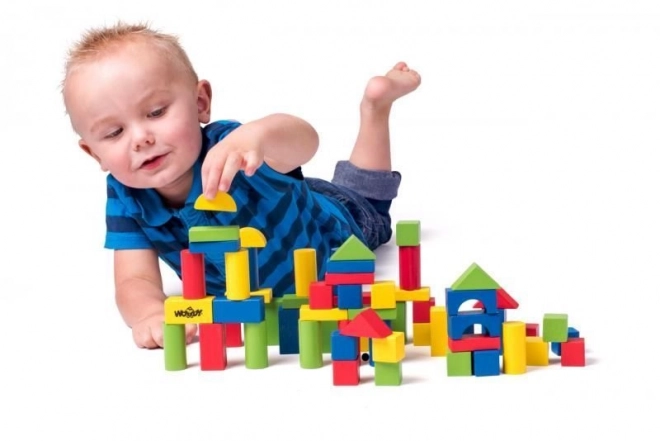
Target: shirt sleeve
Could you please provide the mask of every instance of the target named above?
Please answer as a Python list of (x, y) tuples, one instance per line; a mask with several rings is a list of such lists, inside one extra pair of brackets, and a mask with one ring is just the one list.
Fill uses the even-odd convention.
[(119, 197), (115, 188), (108, 182), (107, 192), (106, 213), (106, 234), (104, 248), (118, 250), (123, 249), (149, 249), (154, 248), (146, 235), (135, 219), (130, 216), (126, 207)]

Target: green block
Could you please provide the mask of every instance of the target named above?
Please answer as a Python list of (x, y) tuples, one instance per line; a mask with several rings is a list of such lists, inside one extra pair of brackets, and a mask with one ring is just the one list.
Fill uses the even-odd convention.
[(542, 335), (544, 342), (550, 342), (557, 343), (566, 342), (568, 339), (568, 315), (560, 313), (546, 313), (543, 318)]
[(452, 352), (447, 350), (446, 358), (447, 374), (449, 376), (472, 376), (472, 352)]
[(189, 242), (208, 242), (231, 241), (235, 241), (240, 240), (240, 230), (238, 226), (194, 226), (189, 229)]
[(332, 332), (338, 329), (338, 321), (322, 321), (320, 327), (321, 325), (321, 343), (322, 353), (327, 354), (331, 353), (331, 336)]
[(315, 369), (323, 367), (323, 357), (321, 344), (321, 326), (319, 321), (298, 321), (299, 333), (299, 356), (301, 369)]
[(265, 319), (267, 331), (268, 346), (279, 346), (279, 315), (278, 313), (279, 307), (282, 303), (282, 298), (273, 298), (271, 302), (265, 304)]
[(403, 378), (402, 371), (402, 362), (394, 363), (374, 362), (374, 377), (376, 386), (401, 386)]
[(296, 294), (285, 294), (282, 298), (282, 304), (283, 309), (300, 309), (301, 305), (306, 305), (310, 302), (308, 297), (297, 296)]
[(421, 222), (418, 220), (403, 220), (396, 223), (396, 246), (419, 246), (421, 243)]
[(451, 287), (451, 289), (456, 290), (488, 289), (497, 289), (501, 286), (493, 279), (480, 267), (474, 262), (454, 283)]
[(248, 369), (262, 369), (268, 367), (269, 363), (268, 358), (268, 348), (267, 325), (265, 321), (258, 323), (244, 323), (245, 331), (245, 367)]
[(163, 340), (165, 364), (165, 369), (168, 371), (176, 371), (185, 370), (187, 367), (187, 360), (185, 326), (184, 324), (164, 324), (163, 333)]
[(330, 257), (330, 261), (370, 260), (375, 260), (377, 255), (372, 251), (354, 235), (351, 235)]
[(392, 319), (391, 326), (393, 331), (403, 332), (405, 342), (408, 343), (407, 324), (407, 302), (396, 302), (396, 315), (394, 319)]
[[(394, 320), (397, 315), (397, 308), (391, 308), (389, 309), (372, 309), (382, 320)], [(358, 309), (347, 309), (348, 315), (348, 319), (351, 320), (353, 319), (367, 308), (362, 308)]]

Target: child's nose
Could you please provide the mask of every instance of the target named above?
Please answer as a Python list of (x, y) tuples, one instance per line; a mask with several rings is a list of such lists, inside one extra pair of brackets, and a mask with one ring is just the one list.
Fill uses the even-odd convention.
[(155, 141), (155, 139), (152, 133), (144, 132), (138, 136), (134, 145), (134, 150), (137, 151), (145, 147), (154, 145)]

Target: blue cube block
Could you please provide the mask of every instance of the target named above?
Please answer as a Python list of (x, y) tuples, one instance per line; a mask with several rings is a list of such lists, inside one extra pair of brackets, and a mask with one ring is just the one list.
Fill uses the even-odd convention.
[(279, 352), (281, 355), (296, 354), (300, 354), (299, 345), (299, 328), (298, 324), (300, 316), (300, 312), (299, 309), (286, 309), (279, 305), (278, 312), (279, 347)]
[(359, 337), (346, 336), (341, 334), (337, 329), (331, 333), (331, 360), (336, 361), (349, 361), (356, 360), (359, 356)]
[(337, 297), (337, 307), (340, 309), (359, 309), (363, 307), (362, 285), (338, 285), (334, 287)]
[(472, 355), (473, 374), (478, 377), (487, 376), (493, 376), (500, 375), (501, 370), (500, 367), (500, 350), (483, 350), (481, 351), (474, 351)]

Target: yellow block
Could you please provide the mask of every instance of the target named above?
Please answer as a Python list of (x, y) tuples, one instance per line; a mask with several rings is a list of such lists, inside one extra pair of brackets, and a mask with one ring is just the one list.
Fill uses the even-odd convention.
[(225, 192), (220, 192), (219, 190), (213, 200), (208, 200), (202, 193), (196, 200), (193, 207), (198, 210), (212, 211), (235, 212), (237, 211), (237, 207), (235, 201), (232, 196)]
[(527, 366), (549, 366), (549, 343), (544, 341), (541, 336), (526, 336), (526, 362)]
[(445, 306), (431, 306), (430, 311), (430, 339), (431, 355), (432, 357), (441, 356), (446, 356), (448, 347), (448, 320)]
[(503, 323), (502, 327), (503, 363), (503, 370), (505, 374), (522, 374), (526, 373), (526, 330), (525, 323), (520, 321), (508, 321)]
[(271, 303), (272, 299), (272, 288), (261, 288), (261, 289), (254, 291), (250, 292), (250, 296), (262, 296), (264, 299), (264, 303)]
[(310, 309), (308, 305), (301, 305), (300, 310), (300, 316), (299, 320), (304, 321), (339, 321), (348, 319), (348, 311), (337, 308), (329, 309)]
[(318, 272), (317, 267), (316, 250), (312, 248), (302, 248), (294, 250), (294, 266), (295, 276), (294, 274), (296, 295), (302, 297), (309, 297), (310, 283), (317, 281), (317, 276)]
[(416, 290), (407, 290), (397, 289), (395, 294), (395, 298), (396, 302), (417, 301), (428, 301), (430, 298), (430, 287), (422, 287)]
[(239, 229), (239, 233), (240, 241), (241, 248), (261, 248), (265, 247), (267, 242), (265, 237), (263, 233), (259, 230), (255, 228), (251, 227), (245, 227)]
[(249, 257), (247, 249), (242, 249), (238, 251), (225, 253), (226, 281), (226, 297), (230, 300), (244, 300), (250, 297)]
[(431, 336), (430, 338), (431, 328), (431, 323), (413, 323), (413, 346), (430, 346), (431, 342)]
[(368, 352), (369, 350), (369, 338), (365, 337), (360, 337), (360, 352)]
[(396, 285), (394, 281), (378, 281), (371, 285), (371, 309), (389, 309), (396, 308)]
[(201, 299), (184, 299), (182, 295), (170, 296), (165, 299), (164, 306), (165, 324), (200, 324), (213, 323), (212, 305), (214, 296), (207, 296)]
[(385, 338), (376, 338), (372, 339), (372, 353), (374, 362), (379, 362), (396, 363), (402, 361), (405, 356), (405, 341), (403, 332), (399, 331), (395, 331)]

